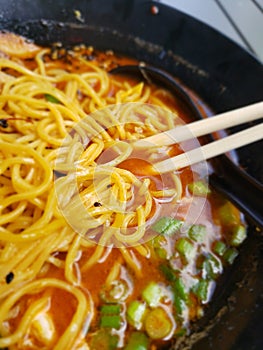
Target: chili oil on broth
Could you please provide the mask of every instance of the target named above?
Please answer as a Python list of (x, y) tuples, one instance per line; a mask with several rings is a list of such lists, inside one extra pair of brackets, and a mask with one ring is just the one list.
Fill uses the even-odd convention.
[[(124, 133), (124, 138), (141, 138), (168, 129), (178, 124), (178, 118), (188, 121), (188, 117), (171, 94), (158, 87), (148, 85), (130, 78), (111, 76), (106, 72), (117, 65), (135, 62), (127, 58), (119, 57), (111, 52), (97, 52), (91, 48), (79, 47), (70, 51), (41, 48), (11, 34), (0, 34), (1, 94), (0, 98), (1, 110), (0, 139), (1, 143), (1, 180), (0, 283), (0, 347), (11, 349), (112, 349), (116, 348), (135, 349), (157, 349), (171, 345), (178, 337), (190, 333), (190, 324), (202, 316), (204, 306), (210, 301), (216, 280), (227, 264), (232, 263), (238, 252), (237, 247), (245, 237), (245, 227), (239, 212), (226, 200), (207, 187), (206, 179), (200, 178), (187, 167), (175, 176), (183, 188), (178, 199), (175, 194), (168, 200), (157, 200), (148, 214), (150, 225), (146, 226), (145, 235), (152, 238), (131, 246), (121, 245), (118, 249), (108, 245), (103, 246), (74, 232), (59, 210), (53, 181), (65, 177), (65, 169), (55, 171), (56, 161), (64, 141), (75, 125), (96, 111), (118, 103), (138, 102), (156, 105), (171, 110), (175, 117), (168, 120), (160, 119), (160, 127), (143, 128), (144, 122), (138, 129), (129, 124)], [(143, 154), (133, 150), (131, 157), (118, 165), (114, 171), (124, 171), (132, 173), (141, 183), (146, 177), (150, 178), (149, 192), (170, 188), (172, 182), (169, 174), (163, 179), (143, 172)], [(179, 146), (172, 146), (154, 155), (156, 161), (182, 152)], [(108, 144), (121, 137), (116, 125), (108, 130), (104, 126), (105, 134), (100, 140), (106, 143), (104, 137), (108, 137)], [(198, 219), (188, 215), (190, 206), (199, 206), (201, 202), (203, 210)], [(91, 183), (83, 181), (79, 177), (79, 191), (87, 190)], [(99, 211), (102, 203), (95, 200), (88, 205)], [(95, 143), (95, 139), (87, 143), (85, 152)], [(136, 221), (129, 224), (136, 227)], [(158, 205), (158, 215), (154, 215)]]

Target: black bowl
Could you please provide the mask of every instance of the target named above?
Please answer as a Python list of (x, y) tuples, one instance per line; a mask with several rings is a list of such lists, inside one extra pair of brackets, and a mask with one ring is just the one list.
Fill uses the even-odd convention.
[[(104, 50), (110, 49), (122, 54), (129, 55), (163, 69), (178, 77), (184, 84), (195, 91), (210, 107), (216, 113), (222, 112), (262, 100), (263, 84), (263, 66), (257, 59), (236, 44), (208, 26), (184, 14), (156, 2), (141, 0), (74, 0), (0, 0), (0, 29), (7, 30), (23, 35), (34, 40), (39, 44), (48, 45), (61, 41), (64, 46), (71, 46), (82, 43)], [(262, 233), (249, 221), (248, 238), (242, 246), (240, 255), (233, 265), (221, 279), (204, 318), (193, 326), (193, 334), (182, 341), (176, 348), (184, 349), (251, 350), (263, 349), (263, 335), (261, 329), (263, 319), (262, 308), (263, 285), (262, 244)], [(262, 142), (258, 142), (237, 151), (240, 167), (259, 182), (263, 182), (263, 161)], [(154, 4), (160, 9), (155, 16), (150, 9)]]

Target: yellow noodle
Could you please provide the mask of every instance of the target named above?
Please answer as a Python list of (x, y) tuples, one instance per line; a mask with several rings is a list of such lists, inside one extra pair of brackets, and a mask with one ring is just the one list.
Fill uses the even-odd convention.
[(83, 271), (85, 271), (91, 267), (99, 261), (99, 260), (102, 256), (105, 251), (106, 248), (105, 247), (101, 245), (97, 245), (97, 246), (93, 254), (92, 255), (83, 267), (82, 270)]
[(0, 221), (0, 225), (2, 225), (8, 222), (16, 220), (24, 211), (26, 207), (27, 203), (25, 201), (21, 201), (15, 209), (7, 214), (5, 214), (1, 215)]
[[(155, 202), (167, 197), (178, 201), (183, 193), (179, 175), (170, 174), (175, 187), (162, 190), (152, 190), (150, 179), (138, 177), (128, 170), (121, 168), (122, 163), (132, 157), (133, 147), (131, 142), (175, 126), (177, 115), (170, 112), (162, 99), (163, 89), (154, 91), (145, 83), (119, 82), (115, 77), (110, 75), (95, 62), (90, 62), (74, 52), (69, 53), (82, 68), (78, 71), (74, 65), (60, 64), (49, 49), (40, 49), (32, 60), (0, 58), (0, 72), (2, 79), (0, 99), (1, 117), (7, 121), (7, 128), (0, 128), (0, 333), (0, 347), (9, 347), (16, 350), (23, 346), (23, 340), (32, 335), (31, 326), (38, 315), (49, 310), (53, 290), (61, 289), (70, 294), (77, 303), (73, 315), (61, 337), (57, 340), (52, 349), (75, 349), (84, 339), (84, 330), (94, 318), (94, 310), (89, 293), (81, 275), (107, 260), (114, 246), (119, 248), (120, 253), (103, 282), (108, 286), (120, 276), (123, 266), (127, 265), (138, 278), (142, 278), (141, 263), (137, 256), (150, 257), (151, 249), (144, 243), (146, 228), (155, 212)], [(20, 308), (27, 296), (34, 297), (12, 332), (8, 331), (9, 317), (16, 307)], [(15, 275), (10, 283), (5, 282), (10, 272)], [(152, 150), (146, 150), (147, 159), (151, 160)], [(60, 277), (48, 278), (50, 272)], [(102, 159), (107, 152), (111, 156)], [(148, 103), (153, 101), (157, 106)]]
[(79, 284), (80, 282), (76, 277), (73, 270), (74, 264), (76, 258), (77, 252), (80, 248), (81, 240), (81, 236), (76, 236), (73, 242), (68, 251), (68, 252), (65, 263), (65, 276), (67, 280), (73, 284)]
[[(27, 294), (34, 294), (46, 288), (51, 287), (62, 289), (70, 293), (77, 299), (78, 303), (75, 313), (68, 327), (63, 334), (54, 347), (54, 350), (65, 349), (71, 349), (74, 342), (81, 331), (82, 327), (86, 320), (89, 315), (86, 313), (89, 307), (89, 313), (93, 314), (93, 306), (91, 301), (89, 299), (89, 305), (87, 305), (87, 301), (86, 297), (80, 290), (75, 287), (64, 282), (59, 280), (49, 278), (51, 279), (42, 279), (29, 283), (14, 293), (3, 302), (1, 306), (0, 321), (0, 325), (6, 317), (8, 312), (17, 301), (23, 296)], [(25, 330), (29, 327), (31, 317), (26, 317), (28, 318), (23, 318), (23, 322), (20, 322), (20, 329)], [(0, 338), (0, 346), (7, 346), (13, 342), (11, 338), (11, 340), (7, 337), (3, 338)], [(36, 315), (36, 312), (32, 306), (27, 312), (32, 315), (32, 307), (33, 309), (33, 314)], [(40, 305), (43, 309), (43, 304), (38, 301), (35, 305)]]
[(135, 245), (134, 248), (141, 256), (146, 257), (150, 257), (150, 250), (148, 246), (146, 245), (141, 244), (139, 245)]
[(111, 285), (113, 281), (117, 279), (120, 273), (121, 265), (122, 262), (120, 261), (116, 261), (110, 271), (105, 282), (105, 285), (109, 287)]
[(140, 264), (134, 255), (133, 252), (125, 248), (121, 247), (119, 247), (121, 253), (123, 257), (126, 262), (134, 271), (137, 277), (141, 278), (142, 277), (142, 273)]
[(47, 49), (43, 50), (41, 50), (36, 56), (36, 63), (37, 61), (39, 71), (41, 75), (46, 76), (46, 70), (43, 58), (44, 55), (48, 53), (49, 50)]
[(17, 342), (26, 335), (27, 330), (32, 322), (32, 321), (38, 314), (38, 313), (44, 309), (48, 301), (44, 299), (40, 299), (32, 303), (26, 311), (22, 319), (19, 324), (18, 329), (10, 336), (0, 339), (0, 346), (9, 346)]

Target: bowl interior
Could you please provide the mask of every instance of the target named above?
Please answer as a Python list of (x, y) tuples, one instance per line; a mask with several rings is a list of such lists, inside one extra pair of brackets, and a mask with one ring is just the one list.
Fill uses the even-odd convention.
[[(216, 113), (256, 102), (262, 99), (263, 83), (263, 66), (255, 58), (219, 33), (194, 19), (158, 3), (159, 10), (158, 15), (152, 15), (151, 8), (153, 2), (134, 0), (101, 0), (99, 7), (96, 1), (64, 1), (60, 0), (54, 1), (0, 0), (0, 29), (12, 31), (31, 39), (42, 45), (50, 45), (57, 42), (69, 47), (82, 43), (104, 50), (110, 49), (121, 54), (129, 55), (163, 69), (178, 77), (184, 84), (195, 91), (209, 106)], [(262, 260), (262, 239), (257, 229), (250, 222), (248, 238), (242, 247), (240, 256), (234, 264), (220, 280), (213, 299), (204, 318), (193, 327), (195, 334), (182, 341), (178, 348), (184, 349), (188, 346), (193, 349), (263, 349), (263, 342), (260, 326), (263, 317), (260, 305), (262, 301), (263, 284), (261, 276), (263, 271)], [(253, 177), (263, 183), (263, 164), (262, 141), (237, 151), (240, 165)], [(76, 16), (76, 11), (80, 12), (81, 16)], [(198, 337), (203, 338), (197, 342)]]

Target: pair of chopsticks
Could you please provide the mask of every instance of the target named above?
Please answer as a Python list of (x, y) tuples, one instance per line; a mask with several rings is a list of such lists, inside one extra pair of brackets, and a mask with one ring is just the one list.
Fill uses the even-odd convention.
[[(137, 148), (145, 148), (171, 145), (177, 143), (192, 139), (197, 137), (206, 135), (213, 132), (259, 119), (263, 117), (263, 102), (259, 102), (248, 106), (217, 115), (212, 117), (174, 128), (170, 130), (135, 142), (134, 145)], [(159, 173), (166, 173), (171, 171), (180, 169), (211, 158), (257, 141), (263, 138), (263, 122), (257, 125), (205, 145), (168, 159), (157, 163), (153, 165), (155, 170)]]

